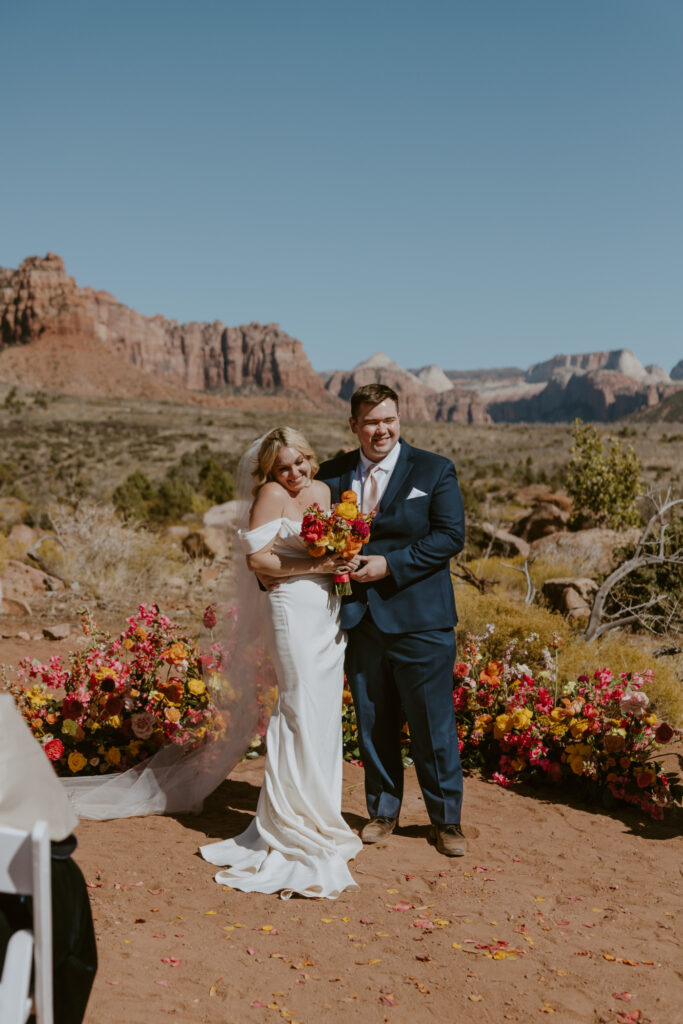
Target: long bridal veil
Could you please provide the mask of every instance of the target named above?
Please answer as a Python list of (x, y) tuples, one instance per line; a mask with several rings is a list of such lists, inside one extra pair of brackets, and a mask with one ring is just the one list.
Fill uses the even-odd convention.
[(236, 527), (230, 569), (219, 586), (215, 610), (216, 622), (208, 637), (202, 639), (207, 687), (226, 724), (225, 732), (218, 739), (192, 751), (175, 744), (166, 745), (146, 761), (121, 773), (97, 777), (67, 778), (61, 780), (76, 812), (80, 817), (98, 820), (162, 813), (197, 812), (205, 799), (224, 779), (246, 751), (258, 728), (262, 690), (269, 674), (263, 653), (264, 597), (254, 576), (248, 571), (240, 539), (241, 533), (247, 529), (251, 502), (252, 473), (263, 437), (259, 437), (240, 459), (237, 477), (237, 504)]

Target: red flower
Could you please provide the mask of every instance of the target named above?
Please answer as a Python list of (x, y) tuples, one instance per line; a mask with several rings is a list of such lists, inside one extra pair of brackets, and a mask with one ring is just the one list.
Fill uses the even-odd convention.
[(356, 537), (363, 539), (369, 538), (370, 533), (370, 526), (366, 521), (360, 518), (358, 518), (352, 522), (352, 530)]
[(56, 761), (60, 759), (64, 752), (64, 747), (61, 741), (57, 738), (53, 738), (46, 743), (43, 748), (48, 758), (52, 761)]
[(203, 624), (208, 629), (213, 629), (216, 625), (217, 621), (216, 610), (216, 605), (209, 605), (205, 610), (203, 616)]
[(123, 708), (123, 699), (116, 696), (110, 696), (105, 703), (105, 713), (109, 716), (119, 715)]
[(454, 666), (453, 672), (455, 679), (463, 679), (468, 677), (469, 671), (469, 667), (466, 663), (462, 662), (457, 662)]
[(670, 742), (674, 735), (674, 731), (668, 723), (662, 721), (655, 731), (655, 738), (658, 743), (663, 744)]
[(103, 692), (108, 693), (112, 693), (115, 689), (115, 680), (111, 677), (107, 677), (103, 678), (100, 684), (100, 688)]

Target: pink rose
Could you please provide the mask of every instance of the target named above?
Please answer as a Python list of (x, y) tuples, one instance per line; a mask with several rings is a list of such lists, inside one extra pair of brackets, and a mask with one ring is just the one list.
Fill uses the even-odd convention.
[(64, 747), (61, 741), (57, 738), (53, 738), (46, 743), (43, 748), (48, 758), (52, 761), (56, 761), (60, 759), (64, 752)]
[(154, 731), (155, 719), (154, 715), (148, 712), (141, 712), (131, 717), (131, 725), (134, 735), (142, 740), (148, 739)]

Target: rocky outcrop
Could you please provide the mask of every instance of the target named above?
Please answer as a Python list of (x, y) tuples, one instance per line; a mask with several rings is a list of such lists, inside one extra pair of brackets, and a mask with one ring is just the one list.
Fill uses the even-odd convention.
[(514, 524), (511, 531), (515, 536), (522, 538), (530, 543), (542, 537), (565, 530), (569, 519), (569, 512), (555, 504), (547, 501), (542, 501), (535, 506), (532, 511)]
[(649, 376), (648, 371), (631, 351), (627, 349), (569, 355), (559, 354), (551, 359), (532, 365), (526, 373), (526, 380), (531, 383), (566, 378), (576, 374), (595, 372), (601, 370), (610, 370), (637, 380), (646, 380)]
[(348, 401), (356, 388), (373, 383), (384, 384), (397, 392), (402, 415), (407, 419), (426, 421), (438, 420), (464, 424), (473, 423), (482, 424), (490, 422), (483, 401), (477, 392), (450, 386), (443, 388), (443, 381), (439, 379), (439, 390), (432, 388), (415, 374), (404, 369), (383, 353), (377, 353), (367, 360), (360, 363), (349, 372), (337, 371), (328, 376), (325, 387), (332, 394)]
[(311, 366), (301, 343), (281, 330), (278, 324), (252, 324), (228, 328), (220, 322), (182, 324), (159, 315), (147, 317), (124, 305), (106, 292), (78, 287), (74, 279), (67, 275), (61, 257), (50, 253), (45, 258), (31, 257), (23, 261), (17, 270), (0, 269), (0, 347), (27, 344), (46, 336), (69, 338), (76, 336), (98, 340), (119, 358), (142, 372), (181, 388), (199, 392), (214, 391), (239, 391), (298, 392), (329, 406), (322, 382)]
[(656, 404), (677, 389), (676, 385), (663, 383), (655, 378), (637, 379), (612, 370), (598, 370), (585, 373), (574, 373), (568, 379), (552, 378), (538, 394), (517, 399), (504, 399), (487, 403), (487, 410), (494, 422), (557, 422), (570, 421), (577, 417), (587, 421), (598, 421), (609, 422)]
[(433, 391), (439, 392), (450, 391), (453, 387), (453, 383), (439, 366), (432, 364), (414, 372), (415, 374), (422, 383)]
[(576, 617), (581, 618), (589, 616), (592, 606), (595, 593), (599, 585), (592, 579), (585, 577), (548, 579), (543, 583), (542, 592), (552, 609), (560, 612), (570, 618)]
[(683, 358), (677, 362), (677, 363), (672, 369), (670, 375), (671, 379), (676, 381), (683, 380)]
[(606, 528), (593, 528), (574, 532), (557, 532), (541, 538), (530, 544), (535, 558), (542, 557), (547, 564), (554, 564), (579, 575), (606, 575), (614, 569), (618, 563), (620, 550), (635, 543), (640, 536), (641, 530), (634, 528), (620, 532)]

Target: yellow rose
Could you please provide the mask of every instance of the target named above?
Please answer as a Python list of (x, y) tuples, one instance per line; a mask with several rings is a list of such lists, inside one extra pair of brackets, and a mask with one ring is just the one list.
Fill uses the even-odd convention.
[(119, 764), (121, 760), (121, 753), (119, 749), (114, 747), (108, 749), (105, 755), (105, 759), (109, 764), (114, 766)]
[(657, 715), (653, 714), (648, 714), (650, 715), (645, 716), (644, 721), (647, 725), (652, 726), (656, 725), (658, 721)]
[(198, 678), (191, 678), (187, 680), (187, 687), (190, 693), (194, 695), (201, 695), (206, 691), (206, 687), (204, 681)]
[(116, 729), (120, 729), (122, 725), (122, 719), (120, 715), (113, 715), (108, 718), (106, 724)]
[(518, 709), (513, 712), (511, 720), (513, 729), (525, 729), (529, 724), (533, 717), (533, 712), (525, 707), (524, 709)]
[(126, 650), (131, 650), (133, 646), (133, 642), (131, 638), (127, 638), (123, 641), (123, 645)]
[(575, 719), (570, 726), (570, 731), (573, 737), (579, 739), (585, 732), (589, 726), (588, 720), (584, 719)]
[(494, 725), (494, 736), (496, 739), (500, 739), (510, 730), (511, 716), (507, 714), (501, 714), (496, 717)]
[(347, 521), (354, 521), (358, 516), (358, 505), (354, 502), (346, 501), (338, 504), (336, 508), (336, 514)]
[(165, 708), (164, 715), (166, 720), (172, 723), (178, 723), (181, 716), (180, 711), (177, 707), (172, 706)]
[(574, 757), (569, 759), (569, 762), (571, 770), (574, 774), (579, 775), (583, 774), (584, 767), (584, 763), (582, 757)]
[(75, 720), (71, 719), (65, 719), (62, 724), (61, 732), (66, 735), (75, 736), (77, 732), (78, 728), (78, 724)]
[(87, 763), (87, 759), (79, 751), (73, 751), (68, 758), (68, 766), (72, 773), (77, 773), (85, 767)]

